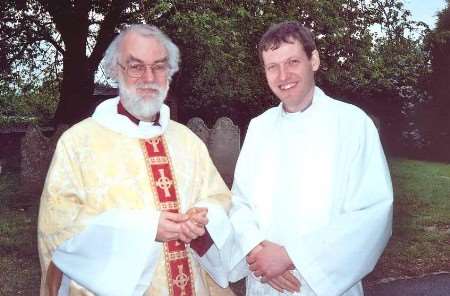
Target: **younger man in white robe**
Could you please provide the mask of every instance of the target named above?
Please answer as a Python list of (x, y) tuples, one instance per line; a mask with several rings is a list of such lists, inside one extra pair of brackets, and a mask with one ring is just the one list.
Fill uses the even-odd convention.
[(164, 103), (172, 75), (178, 70), (179, 54), (176, 45), (157, 28), (147, 25), (133, 25), (122, 31), (109, 47), (105, 56), (105, 65), (110, 77), (119, 81), (120, 97), (101, 102), (92, 116), (69, 129), (60, 138), (49, 170), (41, 200), (38, 227), (38, 245), (42, 270), (41, 295), (104, 295), (108, 296), (175, 295), (233, 295), (228, 288), (227, 274), (222, 265), (222, 253), (232, 229), (227, 215), (230, 203), (230, 193), (213, 164), (202, 141), (184, 126), (170, 120), (169, 108)]
[(270, 109), (250, 122), (242, 150), (237, 163), (232, 191), (233, 195), (230, 215), (236, 234), (237, 245), (231, 261), (234, 268), (230, 276), (231, 282), (247, 276), (247, 295), (283, 295), (289, 293), (305, 296), (363, 295), (361, 279), (373, 269), (391, 234), (392, 205), (393, 199), (389, 171), (376, 128), (370, 118), (359, 108), (330, 98), (322, 90), (315, 86), (314, 76), (321, 62), (311, 32), (296, 22), (284, 22), (273, 26), (263, 35), (258, 48), (269, 86), (281, 102), (279, 106)]

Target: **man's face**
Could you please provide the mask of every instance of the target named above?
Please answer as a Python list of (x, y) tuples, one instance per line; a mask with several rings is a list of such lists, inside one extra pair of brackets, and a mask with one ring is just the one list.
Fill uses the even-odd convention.
[(269, 86), (273, 92), (281, 101), (284, 107), (287, 112), (297, 112), (302, 110), (308, 106), (312, 99), (314, 87), (314, 72), (318, 70), (320, 63), (318, 52), (314, 50), (310, 59), (307, 56), (301, 43), (297, 40), (291, 39), (292, 43), (281, 43), (280, 47), (274, 50), (263, 51), (262, 55), (266, 77)]
[[(145, 37), (130, 31), (125, 37), (122, 43), (119, 61), (119, 83), (120, 99), (126, 110), (139, 119), (148, 121), (152, 120), (153, 116), (159, 111), (162, 104), (166, 97), (169, 88), (168, 67), (168, 53), (164, 46), (156, 39), (152, 37)], [(142, 75), (139, 75), (140, 71)]]

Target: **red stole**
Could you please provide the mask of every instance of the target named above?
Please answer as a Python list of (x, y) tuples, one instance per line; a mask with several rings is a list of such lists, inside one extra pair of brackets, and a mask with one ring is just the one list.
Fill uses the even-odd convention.
[[(163, 136), (159, 136), (151, 139), (141, 140), (142, 147), (145, 152), (146, 160), (156, 204), (161, 211), (170, 211), (175, 213), (179, 212), (180, 206), (177, 194), (176, 186), (170, 158), (168, 154), (167, 146)], [(171, 296), (195, 296), (193, 275), (185, 244), (181, 241), (177, 240), (173, 240), (164, 243), (165, 262), (169, 289)]]

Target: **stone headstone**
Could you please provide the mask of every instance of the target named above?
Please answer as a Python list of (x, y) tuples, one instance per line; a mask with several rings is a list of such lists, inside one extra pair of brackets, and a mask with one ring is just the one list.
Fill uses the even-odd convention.
[(198, 117), (195, 117), (190, 119), (187, 123), (187, 125), (196, 135), (200, 137), (205, 144), (208, 144), (208, 142), (210, 131), (202, 119)]
[(240, 150), (240, 134), (239, 127), (234, 124), (230, 118), (222, 117), (217, 120), (213, 128), (210, 132), (210, 135), (208, 141), (208, 147), (212, 158), (217, 168), (218, 169), (227, 185), (231, 186), (235, 167)]
[(207, 146), (210, 155), (219, 172), (227, 185), (231, 187), (233, 179), (235, 166), (236, 164), (240, 149), (240, 132), (239, 127), (234, 124), (231, 119), (224, 117), (218, 119), (212, 129), (209, 129), (201, 118), (195, 117), (188, 121), (187, 125), (196, 135), (200, 137)]
[(51, 138), (46, 137), (38, 127), (34, 125), (30, 125), (27, 130), (21, 144), (21, 190), (20, 194), (25, 197), (30, 198), (39, 197), (42, 191), (47, 172), (57, 141), (62, 133), (69, 127), (67, 126), (60, 126)]

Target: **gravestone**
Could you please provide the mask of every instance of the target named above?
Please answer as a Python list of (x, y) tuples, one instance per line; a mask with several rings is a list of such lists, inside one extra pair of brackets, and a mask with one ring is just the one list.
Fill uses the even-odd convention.
[(231, 186), (234, 174), (235, 167), (240, 151), (240, 134), (239, 127), (234, 124), (230, 118), (222, 117), (217, 120), (213, 128), (210, 132), (208, 143), (208, 147), (212, 158), (217, 168), (221, 174), (227, 185)]
[(201, 118), (196, 117), (189, 120), (187, 124), (188, 127), (201, 138), (208, 148), (211, 157), (220, 174), (228, 186), (231, 187), (236, 163), (240, 149), (240, 131), (238, 126), (234, 125), (231, 119), (224, 117), (218, 119), (212, 129), (209, 129)]
[(44, 182), (57, 141), (62, 133), (69, 127), (67, 126), (59, 126), (58, 128), (51, 138), (45, 136), (40, 128), (34, 125), (30, 125), (27, 130), (21, 142), (21, 190), (20, 195), (27, 199), (39, 197), (42, 191)]
[(210, 131), (209, 129), (201, 118), (195, 117), (193, 118), (192, 118), (188, 121), (187, 125), (196, 135), (200, 137), (205, 144), (208, 144), (208, 142)]

